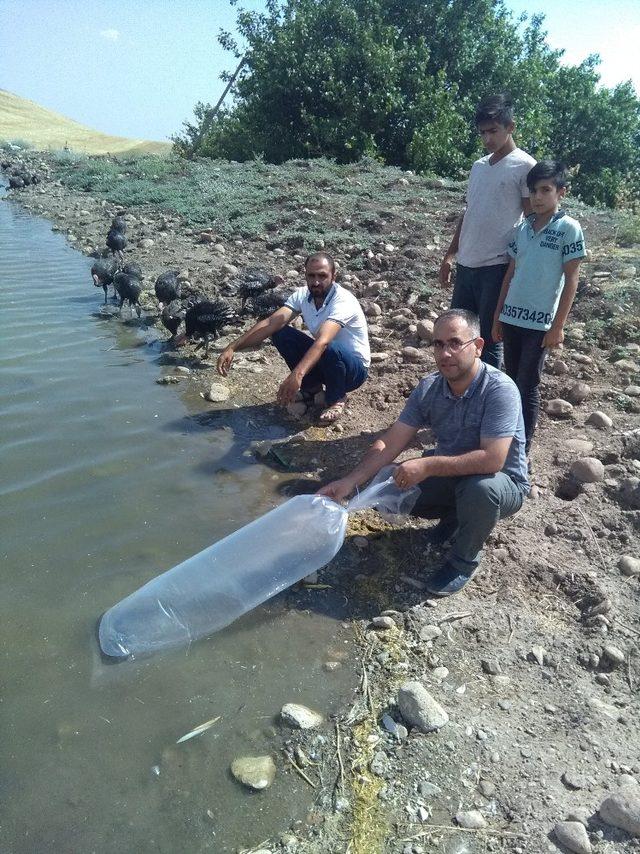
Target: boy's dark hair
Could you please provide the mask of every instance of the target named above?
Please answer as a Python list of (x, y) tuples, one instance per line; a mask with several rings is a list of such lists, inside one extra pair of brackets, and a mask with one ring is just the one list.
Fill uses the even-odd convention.
[(536, 183), (542, 180), (550, 181), (555, 184), (557, 189), (566, 188), (568, 185), (568, 171), (564, 164), (559, 161), (549, 159), (538, 161), (528, 173), (526, 179), (527, 186), (530, 191), (534, 189)]
[(511, 96), (507, 93), (498, 93), (484, 98), (477, 107), (475, 115), (475, 122), (476, 126), (485, 122), (496, 122), (506, 127), (513, 121), (513, 106)]

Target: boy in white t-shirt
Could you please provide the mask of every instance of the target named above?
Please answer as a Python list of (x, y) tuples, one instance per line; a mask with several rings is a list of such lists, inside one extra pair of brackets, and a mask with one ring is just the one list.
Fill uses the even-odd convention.
[(512, 104), (509, 96), (503, 93), (486, 97), (477, 108), (475, 119), (477, 129), (489, 154), (473, 163), (467, 191), (467, 206), (459, 220), (455, 233), (441, 265), (439, 278), (442, 286), (449, 285), (453, 261), (457, 260), (456, 275), (451, 307), (470, 310), (479, 316), (484, 344), (482, 359), (495, 367), (502, 367), (502, 344), (492, 338), (493, 316), (509, 260), (507, 249), (514, 227), (531, 212), (526, 177), (536, 160), (517, 147), (513, 139), (514, 125)]

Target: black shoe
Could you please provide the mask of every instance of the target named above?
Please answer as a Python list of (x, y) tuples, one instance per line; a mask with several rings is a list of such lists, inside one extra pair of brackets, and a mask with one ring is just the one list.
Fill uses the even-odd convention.
[(446, 562), (438, 568), (426, 583), (426, 590), (433, 595), (440, 597), (447, 597), (462, 590), (474, 574), (475, 570), (468, 573), (463, 572), (448, 562)]
[(454, 515), (450, 515), (441, 518), (436, 525), (422, 532), (424, 540), (429, 545), (440, 546), (453, 537), (458, 527), (457, 517)]

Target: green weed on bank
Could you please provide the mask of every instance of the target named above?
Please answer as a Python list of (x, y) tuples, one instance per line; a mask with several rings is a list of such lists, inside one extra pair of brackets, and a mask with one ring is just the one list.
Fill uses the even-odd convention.
[[(427, 200), (434, 194), (426, 179), (368, 160), (342, 167), (329, 160), (293, 161), (277, 166), (257, 160), (250, 163), (156, 157), (119, 158), (86, 156), (70, 158), (60, 151), (54, 155), (56, 175), (68, 189), (87, 192), (125, 207), (153, 206), (179, 215), (194, 228), (211, 227), (224, 237), (249, 237), (277, 235), (278, 240), (290, 241), (306, 248), (316, 248), (324, 244), (370, 246), (377, 230), (391, 243), (409, 231), (420, 235), (425, 232)], [(460, 189), (452, 183), (455, 205), (459, 205)]]

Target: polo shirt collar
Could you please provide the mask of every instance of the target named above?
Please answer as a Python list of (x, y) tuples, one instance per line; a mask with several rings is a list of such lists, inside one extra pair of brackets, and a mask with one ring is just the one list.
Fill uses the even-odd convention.
[(486, 372), (486, 366), (484, 362), (480, 362), (479, 368), (475, 376), (470, 384), (461, 396), (455, 395), (452, 391), (445, 377), (441, 375), (443, 383), (443, 390), (444, 396), (450, 399), (456, 400), (468, 398), (474, 394)]
[[(328, 305), (335, 295), (336, 291), (336, 284), (337, 283), (333, 282), (331, 287), (324, 300), (321, 306), (316, 311), (320, 311)], [(307, 302), (312, 303), (313, 301), (313, 295), (310, 291), (307, 298)]]
[[(548, 226), (562, 218), (566, 215), (566, 210), (561, 208), (553, 215), (547, 224), (542, 230), (544, 232)], [(533, 212), (525, 218), (530, 228), (533, 228), (533, 224), (536, 217), (535, 211)]]

